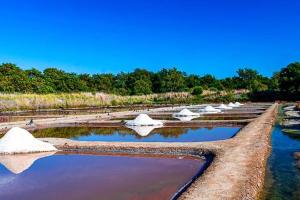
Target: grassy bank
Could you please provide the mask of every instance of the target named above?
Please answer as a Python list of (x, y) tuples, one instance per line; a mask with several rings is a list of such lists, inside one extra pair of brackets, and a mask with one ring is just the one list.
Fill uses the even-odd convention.
[(122, 96), (100, 93), (62, 93), (60, 94), (0, 94), (0, 107), (1, 111), (16, 110), (29, 110), (59, 108), (63, 107), (64, 108), (85, 107), (96, 106), (113, 106), (120, 105), (145, 104), (159, 103), (162, 102), (177, 103), (184, 102), (193, 97), (188, 93), (174, 93), (156, 94), (136, 96)]
[(209, 92), (205, 91), (203, 95), (199, 96), (194, 96), (187, 92), (173, 93), (167, 93), (146, 95), (134, 96), (122, 96), (110, 94), (98, 93), (71, 93), (49, 94), (20, 94), (16, 93), (12, 94), (0, 94), (0, 110), (3, 111), (26, 110), (49, 109), (64, 108), (78, 108), (82, 107), (105, 106), (116, 106), (140, 104), (175, 104), (194, 103), (217, 102), (225, 102), (238, 100), (242, 101), (245, 100), (245, 97), (239, 93), (229, 93)]

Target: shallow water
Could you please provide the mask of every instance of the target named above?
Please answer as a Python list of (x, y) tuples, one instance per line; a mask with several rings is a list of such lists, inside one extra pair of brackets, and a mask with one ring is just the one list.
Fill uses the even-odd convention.
[(120, 128), (95, 128), (73, 127), (67, 127), (63, 128), (53, 128), (38, 130), (33, 132), (34, 137), (55, 137), (70, 138), (74, 140), (85, 141), (107, 141), (130, 142), (196, 142), (207, 141), (224, 140), (233, 137), (240, 129), (240, 127), (229, 127), (199, 128), (184, 128), (180, 127), (172, 128), (157, 128), (149, 132), (148, 127), (143, 127), (137, 132), (128, 128), (124, 127)]
[[(247, 114), (231, 115), (227, 113), (228, 114), (206, 114), (199, 116), (190, 117), (191, 118), (188, 120), (185, 119), (189, 117), (174, 117), (171, 115), (149, 115), (151, 118), (159, 120), (167, 120), (184, 121), (206, 120), (239, 120), (255, 118), (259, 116), (258, 114)], [(127, 116), (115, 118), (112, 120), (132, 120), (138, 116), (136, 115), (129, 116), (131, 115)]]
[(21, 173), (17, 174), (7, 170), (12, 168), (14, 159), (9, 159), (12, 163), (5, 162), (7, 168), (0, 164), (0, 199), (11, 200), (53, 200), (62, 199), (66, 200), (99, 199), (108, 199), (112, 200), (127, 199), (169, 199), (186, 183), (192, 179), (199, 171), (206, 161), (205, 160), (191, 157), (177, 157), (173, 156), (165, 157), (135, 156), (123, 155), (85, 155), (73, 154), (69, 155), (59, 154), (41, 158), (35, 161), (31, 166)]
[(265, 192), (264, 199), (271, 200), (300, 200), (300, 168), (297, 167), (297, 161), (293, 157), (294, 152), (300, 151), (300, 139), (294, 138), (284, 134), (281, 130), (281, 126), (279, 125), (274, 127), (272, 135), (272, 152), (270, 157), (268, 161), (268, 169), (266, 179), (266, 187)]

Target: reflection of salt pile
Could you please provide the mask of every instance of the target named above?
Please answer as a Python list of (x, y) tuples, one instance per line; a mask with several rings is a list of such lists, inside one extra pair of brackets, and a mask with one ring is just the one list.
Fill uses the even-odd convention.
[(220, 113), (221, 111), (221, 110), (214, 108), (211, 106), (207, 106), (204, 108), (199, 110), (200, 112), (210, 114), (216, 113)]
[(177, 119), (178, 119), (183, 122), (191, 121), (191, 120), (199, 117), (200, 115), (196, 116), (172, 116)]
[(185, 108), (186, 109), (184, 109), (177, 113), (173, 114), (173, 116), (178, 117), (189, 117), (194, 116), (198, 116), (201, 114), (192, 112), (191, 111)]
[(159, 128), (163, 126), (161, 125), (158, 125), (154, 126), (126, 126), (129, 128), (133, 130), (139, 135), (143, 137), (144, 137), (150, 134), (155, 128)]
[(162, 122), (158, 120), (154, 120), (151, 118), (146, 114), (139, 114), (134, 120), (130, 120), (127, 122), (126, 123), (127, 126), (160, 126), (164, 124)]
[(162, 122), (158, 120), (154, 120), (151, 118), (146, 114), (140, 114), (133, 120), (126, 122), (126, 126), (129, 128), (133, 129), (138, 135), (142, 136), (146, 136), (150, 134), (150, 132), (156, 128), (162, 127), (163, 125), (163, 123)]
[(51, 144), (44, 142), (41, 141), (33, 137), (31, 133), (30, 134), (27, 130), (17, 127), (15, 127), (11, 129), (0, 139), (0, 153), (23, 153), (36, 152), (57, 151), (57, 149)]
[(215, 108), (223, 110), (231, 109), (233, 108), (224, 104), (221, 104), (217, 107)]
[(23, 154), (5, 155), (0, 155), (0, 163), (5, 166), (8, 170), (15, 174), (17, 174), (21, 173), (27, 169), (37, 160), (55, 154), (55, 152), (43, 152), (41, 153), (37, 153)]
[(233, 108), (238, 107), (240, 106), (233, 103), (231, 101), (228, 105), (228, 106)]

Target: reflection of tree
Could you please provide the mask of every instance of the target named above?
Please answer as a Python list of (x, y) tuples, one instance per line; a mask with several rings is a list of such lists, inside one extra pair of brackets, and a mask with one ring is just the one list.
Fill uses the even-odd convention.
[[(74, 138), (82, 136), (88, 136), (92, 134), (97, 135), (107, 136), (115, 134), (121, 135), (119, 136), (133, 135), (138, 139), (144, 138), (135, 133), (134, 131), (128, 128), (124, 127), (107, 127), (103, 128), (87, 127), (59, 127), (57, 128), (50, 128), (37, 130), (32, 133), (36, 137), (42, 138), (46, 137), (67, 138)], [(162, 128), (157, 128), (152, 131), (148, 136), (152, 135), (157, 134), (165, 138), (177, 138), (182, 135), (187, 133), (192, 130), (195, 131), (200, 129), (202, 128), (196, 127), (187, 128), (185, 127), (164, 127)], [(213, 129), (213, 127), (204, 127), (209, 130)]]
[(178, 138), (180, 135), (188, 133), (188, 132), (190, 128), (178, 127), (171, 128), (167, 127), (169, 128), (159, 128), (154, 130), (153, 133), (154, 135), (154, 133), (159, 134), (164, 137), (166, 138), (169, 137), (173, 137)]
[(83, 136), (87, 136), (91, 134), (100, 135), (111, 135), (117, 132), (121, 135), (123, 135), (132, 134), (133, 132), (129, 129), (121, 127), (115, 128), (116, 127), (109, 128), (111, 127), (105, 128), (104, 128), (84, 127), (59, 127), (55, 128), (50, 128), (37, 130), (32, 133), (35, 137), (41, 137), (39, 138), (47, 137), (66, 138), (71, 138)]
[(298, 134), (289, 133), (285, 132), (282, 131), (283, 134), (288, 136), (290, 139), (299, 140), (300, 140), (300, 135)]

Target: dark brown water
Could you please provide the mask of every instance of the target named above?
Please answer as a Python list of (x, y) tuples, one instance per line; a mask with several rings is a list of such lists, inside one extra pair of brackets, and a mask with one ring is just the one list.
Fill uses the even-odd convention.
[[(66, 155), (57, 155), (41, 158), (35, 161), (33, 165), (23, 171), (18, 168), (20, 165), (20, 158), (17, 163), (13, 159), (6, 159), (0, 158), (8, 168), (0, 164), (0, 200), (81, 200), (85, 199), (92, 200), (106, 199), (113, 200), (124, 200), (128, 199), (133, 200), (137, 199), (150, 200), (156, 200), (169, 199), (186, 183), (195, 175), (206, 162), (204, 159), (198, 159), (190, 157), (167, 157), (131, 156), (125, 155), (121, 156), (109, 155), (80, 155), (76, 154)], [(17, 170), (19, 174), (14, 174), (6, 168), (16, 172)], [(12, 166), (16, 163), (18, 166)], [(11, 162), (7, 164), (7, 160)]]

